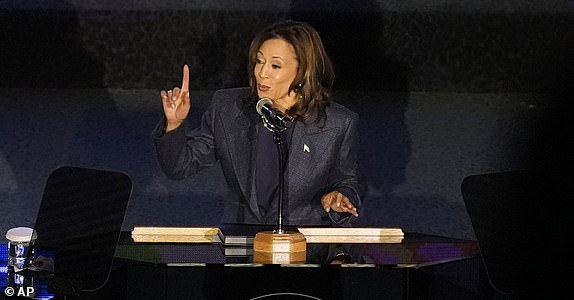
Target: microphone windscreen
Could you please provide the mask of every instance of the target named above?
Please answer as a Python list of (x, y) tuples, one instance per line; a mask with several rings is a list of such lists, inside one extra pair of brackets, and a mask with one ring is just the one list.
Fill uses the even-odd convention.
[(256, 112), (257, 110), (258, 114), (263, 115), (262, 110), (261, 110), (264, 105), (267, 104), (271, 105), (272, 103), (272, 101), (268, 98), (262, 98), (257, 102), (256, 107)]

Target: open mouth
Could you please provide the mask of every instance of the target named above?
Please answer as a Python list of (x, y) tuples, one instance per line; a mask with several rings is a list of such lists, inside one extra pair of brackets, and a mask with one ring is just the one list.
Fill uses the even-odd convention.
[(259, 84), (257, 86), (259, 91), (264, 92), (266, 92), (270, 90), (270, 87), (265, 85)]

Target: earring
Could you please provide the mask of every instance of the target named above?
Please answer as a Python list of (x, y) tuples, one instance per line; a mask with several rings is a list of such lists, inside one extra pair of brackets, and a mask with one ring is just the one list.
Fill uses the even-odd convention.
[(299, 95), (299, 100), (302, 100), (303, 99), (302, 88), (303, 87), (302, 83), (298, 83), (296, 87), (296, 90)]

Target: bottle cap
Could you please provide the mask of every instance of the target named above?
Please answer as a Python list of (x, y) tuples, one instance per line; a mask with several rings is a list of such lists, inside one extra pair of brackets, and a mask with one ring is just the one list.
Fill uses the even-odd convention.
[(9, 229), (6, 234), (6, 238), (10, 241), (15, 242), (31, 242), (29, 241), (34, 240), (37, 238), (37, 234), (35, 230), (31, 228), (27, 227), (14, 227), (16, 228)]

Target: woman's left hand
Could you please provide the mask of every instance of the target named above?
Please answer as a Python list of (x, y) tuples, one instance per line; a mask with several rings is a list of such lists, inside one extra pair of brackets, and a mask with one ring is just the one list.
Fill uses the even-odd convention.
[(322, 196), (321, 203), (325, 211), (328, 212), (332, 209), (337, 212), (346, 212), (358, 217), (357, 209), (351, 202), (348, 197), (345, 196), (341, 193), (337, 191), (332, 191)]

